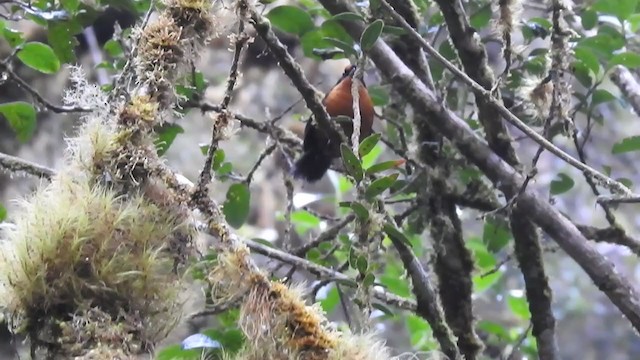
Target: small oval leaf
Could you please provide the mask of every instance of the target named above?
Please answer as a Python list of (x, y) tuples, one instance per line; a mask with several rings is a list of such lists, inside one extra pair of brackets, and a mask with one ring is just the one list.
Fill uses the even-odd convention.
[(573, 187), (575, 183), (573, 179), (566, 174), (562, 173), (558, 173), (558, 178), (551, 181), (550, 188), (550, 193), (553, 195), (558, 195), (564, 193), (568, 191)]
[(350, 207), (356, 215), (361, 222), (363, 222), (367, 221), (369, 217), (369, 213), (367, 209), (360, 203), (356, 202), (352, 202), (351, 204), (350, 202)]
[(21, 101), (16, 101), (3, 104), (0, 105), (0, 112), (7, 120), (11, 128), (16, 134), (18, 140), (23, 143), (29, 140), (32, 136), (36, 128), (36, 111), (32, 104)]
[(637, 136), (633, 136), (625, 138), (621, 141), (613, 145), (612, 154), (617, 154), (629, 152), (636, 151), (640, 150), (640, 135), (635, 135)]
[(238, 183), (230, 186), (229, 190), (227, 192), (226, 199), (223, 206), (223, 210), (227, 223), (231, 226), (237, 229), (241, 227), (248, 217), (250, 208), (250, 192), (248, 186), (244, 183)]
[(363, 179), (364, 175), (364, 170), (363, 172), (362, 166), (359, 159), (355, 155), (352, 151), (344, 142), (341, 146), (341, 155), (345, 168), (350, 175), (353, 176), (356, 181), (359, 182)]
[[(371, 306), (376, 309), (382, 312), (387, 316), (393, 317), (394, 315), (394, 314), (390, 309), (383, 305), (379, 303), (372, 303)], [(366, 278), (365, 279), (366, 281)]]
[(361, 15), (351, 12), (344, 12), (336, 15), (332, 17), (333, 20), (350, 21), (365, 21), (365, 20)]
[(361, 36), (360, 43), (362, 50), (369, 50), (375, 43), (380, 36), (382, 32), (384, 25), (383, 20), (378, 19), (366, 27)]
[(390, 223), (386, 223), (383, 227), (383, 231), (387, 234), (392, 241), (399, 241), (403, 243), (404, 243), (410, 247), (412, 247), (411, 243), (407, 236), (399, 230), (398, 230), (396, 226)]
[(311, 30), (315, 27), (312, 19), (309, 13), (298, 7), (288, 5), (284, 5), (273, 8), (266, 16), (270, 21), (273, 26), (283, 31), (301, 36)]
[(381, 135), (377, 133), (375, 133), (362, 140), (362, 142), (360, 143), (358, 151), (360, 156), (361, 157), (365, 156), (371, 152), (376, 145), (380, 139)]
[(377, 179), (371, 183), (365, 191), (365, 195), (368, 199), (372, 199), (377, 196), (381, 194), (393, 185), (399, 176), (398, 172), (394, 174)]
[(155, 143), (158, 156), (164, 155), (174, 141), (178, 134), (184, 133), (184, 129), (180, 126), (175, 124), (164, 124), (160, 129), (156, 131), (158, 136)]
[(359, 255), (356, 261), (356, 269), (362, 274), (366, 273), (368, 268), (368, 262), (365, 256), (363, 255)]
[(38, 42), (29, 42), (23, 46), (23, 47), (16, 55), (25, 65), (46, 74), (52, 74), (57, 72), (60, 67), (60, 62), (52, 48), (45, 44)]
[(406, 163), (406, 160), (402, 159), (397, 159), (399, 160), (394, 160), (386, 161), (381, 163), (375, 164), (370, 167), (366, 169), (366, 174), (369, 175), (387, 170), (392, 168), (396, 168)]
[(625, 53), (620, 53), (613, 56), (610, 60), (608, 66), (612, 67), (616, 65), (622, 65), (630, 69), (635, 69), (640, 67), (640, 54), (632, 52), (623, 52)]

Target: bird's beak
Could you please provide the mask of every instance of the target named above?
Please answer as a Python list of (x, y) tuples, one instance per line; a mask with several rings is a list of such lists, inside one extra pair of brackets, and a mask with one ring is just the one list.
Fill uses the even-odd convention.
[(352, 78), (353, 78), (356, 72), (357, 68), (355, 65), (353, 65), (350, 70), (348, 76)]

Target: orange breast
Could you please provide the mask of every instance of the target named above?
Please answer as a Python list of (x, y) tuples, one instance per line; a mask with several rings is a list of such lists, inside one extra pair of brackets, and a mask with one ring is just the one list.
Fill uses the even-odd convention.
[[(352, 82), (351, 78), (346, 78), (335, 86), (326, 96), (323, 102), (330, 116), (334, 117), (339, 116), (347, 116), (353, 119), (353, 98), (351, 95), (351, 88)], [(374, 112), (373, 104), (366, 88), (360, 83), (359, 90), (359, 102), (361, 117), (361, 129), (360, 140), (370, 135), (372, 131)], [(347, 127), (343, 127), (347, 136), (350, 137), (352, 133), (352, 126)]]

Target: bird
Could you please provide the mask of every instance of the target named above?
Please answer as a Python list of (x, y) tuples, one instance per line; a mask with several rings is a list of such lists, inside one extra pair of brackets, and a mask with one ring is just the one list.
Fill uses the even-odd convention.
[[(340, 140), (330, 136), (310, 118), (305, 127), (303, 142), (303, 153), (296, 161), (292, 170), (294, 177), (312, 183), (321, 179), (330, 167), (332, 160), (340, 156)], [(325, 96), (322, 102), (330, 117), (346, 116), (353, 119), (354, 115), (353, 109), (352, 84), (357, 67), (351, 64), (345, 68), (341, 77)], [(360, 141), (371, 135), (374, 117), (374, 106), (369, 94), (365, 82), (357, 79), (358, 83), (359, 104), (361, 118)], [(349, 140), (353, 132), (353, 122), (340, 122), (343, 131)]]

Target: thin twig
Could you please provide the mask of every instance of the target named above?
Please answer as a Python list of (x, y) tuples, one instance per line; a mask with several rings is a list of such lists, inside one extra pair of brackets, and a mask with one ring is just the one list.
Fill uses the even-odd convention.
[(514, 360), (515, 358), (516, 352), (522, 344), (526, 339), (534, 324), (530, 323), (529, 323), (528, 327), (521, 333), (515, 343), (510, 349), (509, 352), (505, 351), (502, 356), (501, 359), (510, 360)]
[(51, 111), (55, 113), (66, 113), (89, 112), (92, 110), (90, 109), (80, 107), (64, 106), (56, 105), (47, 100), (36, 90), (32, 87), (12, 70), (9, 65), (5, 64), (4, 62), (0, 62), (0, 69), (3, 73), (7, 74), (9, 80), (15, 82), (17, 85), (28, 93), (44, 106)]
[(16, 157), (6, 154), (0, 152), (0, 168), (4, 169), (12, 173), (18, 173), (22, 172), (38, 177), (47, 179), (51, 179), (56, 173), (53, 169)]
[(227, 126), (231, 116), (226, 110), (230, 103), (233, 91), (237, 81), (238, 75), (239, 62), (243, 51), (248, 42), (249, 37), (245, 32), (245, 26), (244, 21), (240, 21), (238, 29), (238, 33), (235, 39), (235, 46), (233, 60), (230, 68), (224, 97), (219, 106), (220, 110), (216, 115), (216, 118), (212, 127), (212, 134), (210, 143), (202, 170), (200, 173), (199, 180), (194, 193), (194, 196), (204, 193), (206, 188), (211, 181), (212, 177), (211, 169), (214, 155), (217, 150), (221, 128)]
[(322, 130), (329, 134), (336, 134), (341, 137), (343, 142), (347, 143), (344, 132), (339, 129), (336, 123), (331, 120), (329, 115), (320, 100), (322, 98), (319, 92), (306, 78), (302, 70), (295, 60), (289, 53), (286, 48), (280, 41), (271, 28), (270, 22), (259, 13), (257, 11), (254, 6), (247, 1), (244, 1), (246, 7), (249, 11), (252, 22), (256, 30), (267, 46), (274, 57), (278, 59), (281, 68), (294, 85), (305, 101), (306, 105), (314, 115), (314, 119), (319, 125)]
[[(322, 279), (345, 280), (351, 280), (348, 276), (304, 259), (279, 250), (250, 240), (245, 240), (246, 245), (254, 252), (278, 260), (305, 270), (314, 275)], [(373, 289), (374, 297), (378, 300), (401, 309), (412, 311), (416, 311), (416, 305), (411, 300), (402, 298), (388, 292), (377, 287)]]
[(607, 176), (587, 165), (582, 163), (553, 144), (523, 122), (500, 102), (494, 98), (490, 91), (484, 88), (472, 79), (443, 56), (417, 33), (385, 0), (381, 0), (381, 3), (388, 9), (391, 16), (399, 22), (403, 28), (417, 40), (428, 54), (440, 62), (450, 71), (467, 85), (480, 95), (484, 97), (507, 121), (524, 133), (537, 143), (559, 158), (575, 168), (588, 174), (596, 179), (604, 186), (617, 193), (630, 195), (630, 190), (623, 184)]
[(266, 148), (260, 155), (258, 159), (252, 168), (247, 175), (245, 181), (245, 183), (249, 185), (252, 182), (253, 176), (264, 160), (276, 149), (277, 145), (274, 143)]
[(316, 247), (320, 244), (327, 241), (333, 240), (340, 232), (344, 228), (349, 224), (355, 220), (355, 215), (349, 214), (340, 222), (336, 224), (330, 228), (326, 230), (313, 240), (293, 250), (291, 253), (297, 256), (304, 257), (309, 250)]

